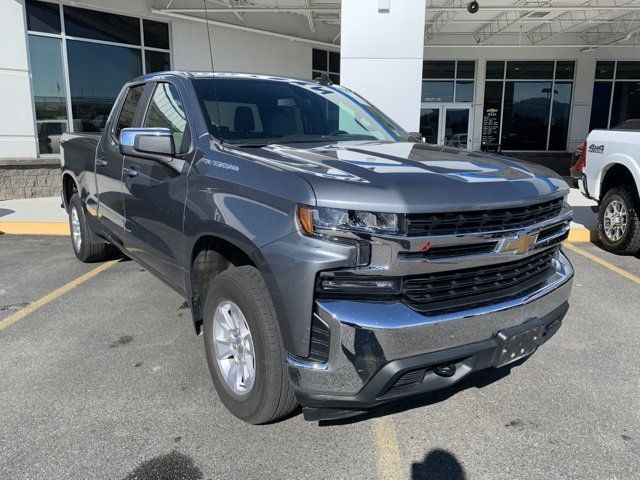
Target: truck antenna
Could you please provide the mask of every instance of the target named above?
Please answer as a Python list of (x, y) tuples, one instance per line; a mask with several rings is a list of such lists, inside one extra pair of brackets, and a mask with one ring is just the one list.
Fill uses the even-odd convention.
[(223, 145), (223, 141), (222, 132), (220, 112), (218, 97), (217, 93), (215, 73), (214, 64), (214, 59), (211, 35), (211, 30), (209, 21), (207, 4), (207, 0), (203, 0), (203, 3), (205, 15), (205, 20), (207, 28), (207, 33), (209, 48), (210, 57), (210, 61), (212, 76), (212, 84), (214, 92), (214, 99), (216, 107), (217, 123), (216, 127), (218, 131), (218, 134), (221, 146)]

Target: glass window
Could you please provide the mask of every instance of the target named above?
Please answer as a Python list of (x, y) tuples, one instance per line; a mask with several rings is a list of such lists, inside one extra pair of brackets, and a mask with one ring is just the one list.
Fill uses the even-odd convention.
[(170, 54), (167, 52), (162, 52), (150, 50), (145, 50), (145, 71), (147, 74), (155, 72), (167, 71), (171, 70), (170, 59)]
[[(381, 140), (406, 139), (406, 133), (397, 125), (363, 99), (338, 87), (323, 87), (313, 83), (293, 83), (252, 79), (216, 79), (213, 85), (211, 78), (200, 78), (193, 81), (197, 96), (212, 134), (230, 143), (253, 144), (312, 142), (328, 142), (358, 140)], [(221, 110), (218, 117), (216, 102), (222, 107), (225, 103), (242, 104), (242, 108), (235, 108), (232, 115)]]
[(140, 45), (140, 23), (138, 18), (86, 9), (74, 7), (64, 6), (64, 18), (66, 35), (76, 37), (137, 45)]
[(454, 94), (454, 81), (422, 81), (422, 102), (453, 102)]
[(99, 131), (103, 129), (113, 104), (123, 84), (142, 74), (141, 51), (137, 49), (86, 42), (69, 40), (67, 44), (68, 64), (72, 110), (75, 131)]
[(552, 111), (550, 132), (549, 139), (549, 150), (566, 150), (571, 106), (572, 86), (572, 82), (556, 82), (554, 86)]
[(474, 82), (472, 81), (457, 81), (456, 83), (455, 102), (472, 102), (473, 98)]
[(422, 78), (426, 79), (431, 78), (447, 78), (451, 79), (455, 78), (455, 61), (423, 61), (423, 69)]
[(596, 65), (596, 69), (595, 76), (596, 79), (613, 79), (614, 72), (615, 66), (615, 61), (598, 61)]
[(66, 91), (63, 70), (61, 43), (60, 38), (55, 38), (29, 35), (29, 51), (31, 63), (31, 69), (36, 116), (36, 120), (67, 120), (66, 97)]
[(169, 83), (158, 83), (155, 89), (144, 120), (144, 127), (166, 128), (170, 129), (173, 135), (176, 152), (181, 153), (187, 152), (189, 148), (189, 142), (188, 135), (185, 135), (187, 128), (186, 116), (182, 102), (175, 86)]
[(438, 134), (439, 122), (440, 108), (424, 108), (421, 110), (420, 123), (420, 132), (425, 138), (426, 143), (434, 144), (438, 144)]
[(640, 79), (640, 62), (624, 61), (618, 61), (617, 63), (616, 76), (615, 74), (616, 79)]
[(169, 26), (167, 23), (143, 19), (144, 42), (145, 46), (163, 49), (170, 49), (169, 38)]
[(505, 82), (504, 109), (502, 132), (502, 147), (506, 150), (546, 150), (549, 114), (552, 92), (552, 82)]
[(571, 61), (558, 61), (556, 64), (556, 68), (555, 79), (568, 79), (572, 80), (574, 77), (575, 62)]
[(337, 52), (330, 51), (329, 54), (329, 71), (332, 72), (339, 73), (340, 71), (340, 54)]
[(123, 128), (128, 128), (132, 127), (138, 105), (144, 90), (144, 85), (136, 85), (138, 86), (131, 87), (128, 92), (119, 116), (114, 133), (117, 139), (119, 137), (120, 133)]
[(314, 48), (312, 52), (312, 66), (313, 70), (328, 71), (328, 65), (327, 52), (324, 50), (316, 49)]
[(508, 61), (507, 64), (506, 79), (552, 79), (554, 74), (554, 61)]
[[(640, 82), (615, 82), (611, 112), (611, 120), (610, 125), (614, 126), (628, 119), (636, 119), (640, 118)], [(618, 67), (619, 68), (622, 62), (619, 62)]]
[(473, 79), (475, 76), (475, 61), (457, 61), (457, 69), (456, 78), (463, 79)]
[(504, 77), (505, 61), (488, 61), (486, 67), (486, 79), (503, 79)]
[(61, 40), (57, 38), (45, 37), (30, 35), (28, 39), (36, 119), (39, 154), (56, 154), (60, 152), (60, 135), (68, 130), (66, 98), (66, 89), (62, 64)]
[[(612, 89), (612, 82), (601, 82), (595, 81), (594, 86), (590, 118), (589, 130), (598, 129), (605, 129), (608, 127), (609, 111)], [(613, 74), (613, 69), (611, 71)]]
[(27, 0), (26, 4), (27, 30), (47, 33), (60, 34), (61, 32), (59, 5), (55, 4), (32, 0)]
[(329, 77), (332, 83), (336, 84), (340, 84), (340, 75), (331, 73), (329, 73)]

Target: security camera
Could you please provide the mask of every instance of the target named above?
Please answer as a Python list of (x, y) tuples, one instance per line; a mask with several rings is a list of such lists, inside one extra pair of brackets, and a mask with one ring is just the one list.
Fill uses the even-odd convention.
[(473, 0), (467, 4), (467, 11), (472, 14), (474, 14), (478, 12), (479, 8), (479, 4), (477, 1)]

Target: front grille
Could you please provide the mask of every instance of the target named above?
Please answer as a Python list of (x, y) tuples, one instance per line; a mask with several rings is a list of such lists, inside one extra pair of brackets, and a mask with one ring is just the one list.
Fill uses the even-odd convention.
[(495, 230), (503, 230), (523, 228), (555, 217), (559, 215), (563, 206), (563, 198), (524, 207), (519, 207), (478, 211), (424, 214), (407, 214), (407, 232), (409, 236), (438, 235), (445, 235), (469, 233), (477, 233)]
[(494, 265), (466, 269), (453, 272), (442, 272), (416, 277), (408, 277), (404, 279), (402, 289), (402, 299), (411, 307), (422, 312), (434, 314), (456, 311), (499, 302), (524, 295), (530, 290), (534, 289), (553, 272), (552, 260), (558, 249), (556, 247), (520, 260)]

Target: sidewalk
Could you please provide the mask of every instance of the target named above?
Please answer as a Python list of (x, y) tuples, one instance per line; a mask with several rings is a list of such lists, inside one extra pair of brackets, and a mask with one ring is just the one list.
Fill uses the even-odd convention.
[[(61, 201), (59, 197), (40, 198), (0, 201), (0, 232), (8, 234), (55, 235), (69, 235), (69, 228), (67, 214), (60, 206)], [(571, 225), (569, 241), (576, 242), (588, 242), (596, 238), (597, 234), (596, 230), (597, 216), (592, 212), (590, 207), (596, 205), (594, 201), (584, 198), (577, 189), (571, 189), (568, 200), (570, 205), (574, 208), (574, 220)]]
[(68, 217), (65, 211), (60, 207), (61, 203), (60, 197), (40, 198), (0, 201), (0, 232), (8, 234), (53, 235), (69, 235)]

